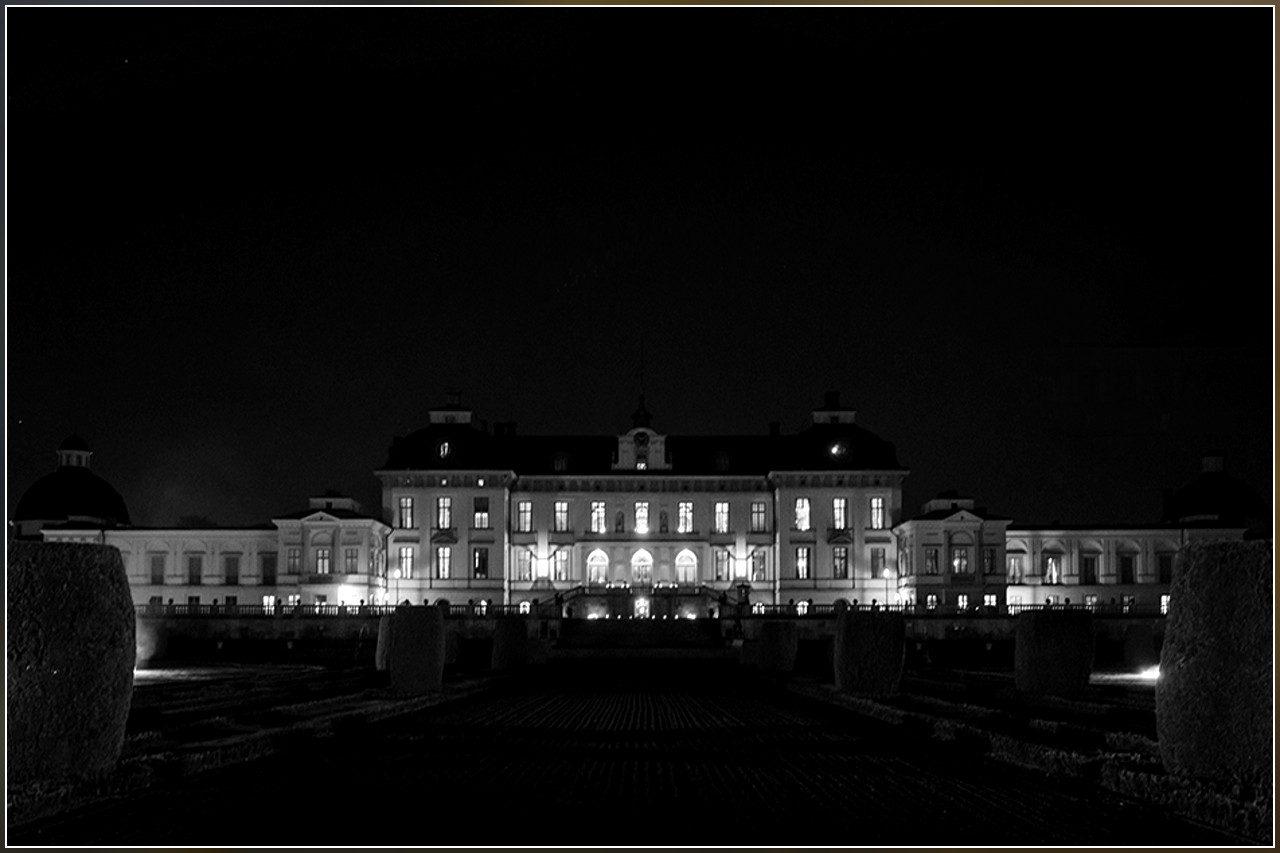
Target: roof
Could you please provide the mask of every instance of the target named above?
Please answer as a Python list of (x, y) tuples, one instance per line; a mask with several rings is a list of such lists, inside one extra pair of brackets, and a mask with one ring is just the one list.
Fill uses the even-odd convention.
[(277, 520), (300, 520), (319, 513), (323, 513), (344, 520), (370, 520), (382, 522), (379, 518), (361, 513), (337, 508), (310, 508), (273, 516)]
[(613, 467), (618, 448), (618, 436), (538, 436), (492, 435), (470, 424), (436, 423), (393, 441), (382, 470), (512, 470), (518, 475), (556, 474), (585, 476), (629, 474), (667, 476), (729, 475), (762, 476), (772, 471), (905, 470), (898, 462), (894, 446), (856, 424), (816, 424), (798, 434), (786, 436), (663, 436), (670, 469), (653, 468), (643, 473), (617, 470)]
[(1223, 471), (1207, 471), (1178, 490), (1170, 497), (1165, 513), (1166, 521), (1172, 522), (1184, 519), (1213, 519), (1220, 523), (1235, 523), (1243, 526), (1250, 521), (1264, 519), (1268, 514), (1264, 502), (1255, 490), (1242, 481)]
[(123, 498), (110, 484), (87, 468), (78, 466), (61, 466), (53, 472), (37, 480), (18, 500), (13, 517), (14, 521), (32, 521), (61, 522), (76, 518), (99, 520), (108, 526), (129, 524), (129, 514)]
[(1011, 521), (1011, 517), (1000, 516), (992, 514), (984, 507), (974, 508), (955, 507), (953, 508), (943, 508), (920, 514), (908, 519), (909, 521), (920, 520), (943, 520), (960, 513), (968, 513), (986, 521)]

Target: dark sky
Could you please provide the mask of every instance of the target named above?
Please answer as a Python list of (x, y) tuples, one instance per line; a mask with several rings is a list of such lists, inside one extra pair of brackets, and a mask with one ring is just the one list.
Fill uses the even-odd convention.
[(331, 486), (378, 506), (377, 469), (393, 436), (415, 430), (453, 386), (484, 420), (517, 420), (521, 433), (620, 433), (642, 385), (661, 432), (764, 433), (773, 419), (796, 431), (827, 389), (839, 389), (863, 425), (897, 444), (909, 510), (942, 489), (956, 488), (1020, 522), (1155, 520), (1162, 489), (1191, 479), (1205, 450), (1226, 451), (1228, 468), (1271, 499), (1273, 462), (1272, 9), (997, 9), (196, 9), (8, 8), (7, 455), (10, 504), (54, 463), (57, 443), (75, 429), (95, 448), (94, 467), (123, 493), (137, 523), (159, 525), (196, 513), (226, 524), (262, 521)]

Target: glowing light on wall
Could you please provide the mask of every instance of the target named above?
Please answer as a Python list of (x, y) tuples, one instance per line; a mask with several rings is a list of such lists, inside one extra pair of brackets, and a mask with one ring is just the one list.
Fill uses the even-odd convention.
[(545, 557), (535, 557), (535, 576), (540, 579), (545, 579), (549, 577), (549, 573), (550, 559)]
[(338, 599), (340, 603), (351, 604), (357, 604), (363, 597), (363, 590), (358, 587), (350, 585), (340, 585), (338, 588)]
[(734, 558), (734, 577), (737, 579), (745, 579), (747, 576), (747, 572), (748, 560), (745, 558)]
[(1143, 679), (1155, 681), (1159, 678), (1160, 672), (1159, 666), (1157, 665), (1141, 671), (1139, 674)]
[(529, 614), (531, 609), (531, 605), (529, 601), (523, 601), (519, 603), (519, 613), (523, 615)]

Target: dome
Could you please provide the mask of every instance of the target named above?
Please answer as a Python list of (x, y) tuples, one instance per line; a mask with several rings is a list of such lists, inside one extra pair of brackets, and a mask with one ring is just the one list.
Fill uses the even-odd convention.
[(92, 452), (86, 441), (78, 435), (73, 434), (65, 439), (60, 445), (58, 451), (73, 451)]
[(1261, 497), (1252, 487), (1223, 470), (1222, 457), (1209, 454), (1203, 458), (1201, 475), (1180, 488), (1170, 497), (1166, 512), (1169, 521), (1185, 522), (1192, 521), (1212, 521), (1225, 524), (1249, 524), (1267, 517), (1267, 507)]
[(128, 512), (123, 498), (110, 484), (85, 467), (63, 466), (38, 480), (24, 493), (17, 503), (14, 515), (14, 522), (35, 521), (55, 523), (81, 519), (104, 523), (109, 526), (130, 524)]

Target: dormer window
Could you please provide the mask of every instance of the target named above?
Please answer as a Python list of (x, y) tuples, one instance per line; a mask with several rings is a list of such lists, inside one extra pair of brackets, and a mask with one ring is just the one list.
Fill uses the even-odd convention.
[(441, 459), (445, 459), (450, 455), (451, 451), (450, 442), (445, 441), (440, 443), (438, 450), (439, 456)]
[(646, 457), (641, 456), (636, 458), (636, 470), (646, 470), (648, 466)]
[(837, 441), (830, 446), (830, 455), (837, 458), (843, 457), (847, 451), (847, 447), (843, 442)]
[(553, 455), (553, 470), (557, 472), (564, 472), (567, 468), (567, 454), (560, 452)]

